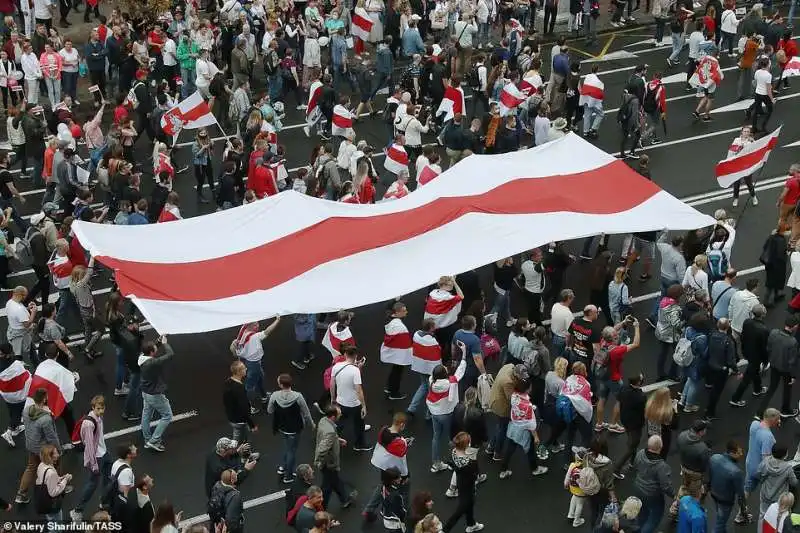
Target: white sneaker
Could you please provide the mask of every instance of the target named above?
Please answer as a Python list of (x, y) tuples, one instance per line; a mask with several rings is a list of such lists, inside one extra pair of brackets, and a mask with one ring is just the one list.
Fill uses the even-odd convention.
[(15, 428), (11, 430), (11, 434), (13, 438), (17, 436), (25, 431), (25, 425), (21, 424)]
[(752, 203), (755, 207), (756, 206), (759, 204), (758, 198), (755, 196), (753, 196), (752, 199)]
[(738, 198), (734, 198), (732, 202), (732, 207), (738, 207), (738, 202), (739, 204)]
[(365, 424), (364, 429), (366, 431), (370, 431), (372, 428), (373, 427), (369, 424)]
[(467, 526), (465, 531), (467, 532), (465, 533), (472, 533), (483, 530), (484, 528), (484, 524), (480, 523), (476, 523), (472, 526)]
[(304, 134), (305, 132), (306, 137), (310, 137), (310, 129), (308, 126), (304, 126), (303, 128)]
[(4, 441), (6, 441), (10, 447), (14, 448), (15, 446), (16, 445), (12, 435), (11, 430), (7, 430), (1, 435)]
[(436, 463), (433, 463), (430, 469), (430, 472), (433, 473), (450, 470), (450, 466), (446, 464), (441, 461), (437, 461)]
[(573, 519), (573, 527), (576, 528), (583, 526), (585, 522), (585, 518), (580, 517)]
[(305, 106), (301, 104), (296, 106), (296, 110), (301, 110), (305, 109)]
[(445, 495), (449, 498), (457, 498), (459, 493), (457, 488), (449, 487), (446, 491)]
[(548, 468), (543, 466), (538, 466), (532, 473), (533, 476), (539, 476), (544, 474), (548, 472)]
[(510, 470), (506, 470), (501, 472), (500, 471), (499, 478), (501, 479), (505, 479), (511, 477), (512, 473), (512, 471)]
[(129, 391), (130, 390), (128, 386), (124, 386), (121, 388), (115, 388), (114, 393), (115, 396), (124, 396), (128, 395)]
[(69, 514), (70, 518), (73, 522), (82, 522), (83, 520), (83, 516), (81, 512), (75, 510), (71, 510)]

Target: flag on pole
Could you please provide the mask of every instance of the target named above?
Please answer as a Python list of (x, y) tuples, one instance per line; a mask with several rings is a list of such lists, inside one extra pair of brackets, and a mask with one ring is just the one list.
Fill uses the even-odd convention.
[(334, 106), (332, 118), (332, 127), (331, 132), (333, 136), (346, 136), (352, 130), (353, 122), (353, 114), (341, 104)]
[(36, 390), (43, 388), (47, 391), (47, 404), (51, 411), (54, 417), (59, 417), (68, 404), (73, 400), (76, 390), (75, 375), (67, 369), (54, 360), (50, 359), (46, 359), (38, 365), (30, 383), (28, 396), (32, 397)]
[(504, 86), (499, 99), (499, 106), (500, 116), (503, 117), (515, 113), (518, 106), (526, 100), (526, 95), (521, 92), (513, 83), (509, 83)]
[(778, 139), (782, 125), (770, 134), (758, 140), (745, 145), (734, 154), (719, 162), (715, 167), (715, 175), (720, 186), (724, 188), (729, 187), (739, 179), (751, 175), (761, 169), (768, 159), (771, 152), (777, 145)]
[[(309, 98), (306, 110), (306, 117), (307, 127), (309, 128), (319, 120), (320, 112), (318, 105), (322, 90), (323, 84), (320, 80), (316, 80), (310, 85), (309, 92)], [(307, 132), (306, 135), (310, 135)]]
[(363, 41), (367, 41), (373, 25), (373, 22), (364, 8), (356, 7), (351, 22), (351, 34), (356, 37), (360, 38)]
[(6, 403), (15, 404), (23, 402), (28, 395), (29, 390), (32, 379), (30, 372), (26, 369), (21, 361), (16, 360), (0, 374), (0, 396)]
[(196, 129), (211, 125), (216, 123), (216, 119), (212, 113), (210, 108), (199, 92), (196, 92), (164, 113), (161, 118), (160, 123), (165, 134), (172, 136), (177, 136), (182, 129)]
[(800, 57), (794, 56), (787, 62), (784, 68), (783, 73), (783, 77), (791, 77), (800, 76)]
[(443, 114), (445, 115), (442, 120), (444, 122), (451, 121), (455, 113), (463, 114), (465, 109), (464, 98), (464, 94), (461, 88), (455, 88), (451, 86), (447, 86), (445, 90), (444, 96), (436, 112), (437, 117)]

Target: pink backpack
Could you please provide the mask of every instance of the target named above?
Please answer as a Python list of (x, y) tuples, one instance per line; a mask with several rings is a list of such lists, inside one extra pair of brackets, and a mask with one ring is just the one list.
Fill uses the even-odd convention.
[(493, 358), (497, 356), (501, 351), (501, 347), (499, 341), (493, 336), (487, 333), (483, 333), (480, 338), (482, 352), (485, 358)]

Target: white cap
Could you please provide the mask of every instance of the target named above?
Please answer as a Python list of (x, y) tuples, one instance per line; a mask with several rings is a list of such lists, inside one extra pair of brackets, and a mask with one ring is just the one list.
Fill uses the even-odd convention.
[(45, 217), (46, 216), (42, 211), (31, 216), (30, 220), (32, 225), (35, 226), (41, 223)]

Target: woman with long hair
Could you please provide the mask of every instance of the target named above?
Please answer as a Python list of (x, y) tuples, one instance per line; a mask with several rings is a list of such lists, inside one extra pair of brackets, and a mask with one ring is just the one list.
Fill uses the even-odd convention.
[(130, 332), (124, 333), (122, 329), (127, 329), (125, 325), (126, 317), (124, 309), (125, 299), (119, 292), (115, 291), (110, 293), (105, 309), (105, 320), (109, 329), (110, 339), (115, 348), (116, 356), (116, 361), (115, 396), (123, 396), (128, 393), (127, 378), (127, 371), (125, 363), (123, 344), (124, 342), (123, 338), (131, 335)]
[(172, 503), (168, 501), (164, 501), (157, 508), (153, 519), (150, 526), (150, 533), (179, 533), (179, 530), (177, 526), (181, 519), (182, 513), (183, 512), (175, 513)]
[[(542, 418), (551, 428), (551, 436), (558, 423), (558, 417), (556, 411), (556, 402), (564, 385), (567, 375), (567, 371), (569, 363), (567, 359), (563, 357), (558, 357), (553, 362), (553, 368), (545, 376), (545, 385), (544, 400), (542, 406)], [(558, 453), (564, 449), (564, 444), (558, 444), (557, 439), (550, 438), (548, 442), (550, 453)]]
[(660, 435), (663, 444), (661, 452), (661, 456), (666, 459), (671, 445), (672, 435), (673, 430), (677, 427), (677, 401), (672, 400), (669, 388), (665, 387), (657, 390), (652, 393), (648, 399), (645, 408), (645, 419), (647, 427), (647, 436)]
[(86, 343), (84, 347), (84, 352), (90, 363), (103, 353), (94, 351), (94, 347), (102, 335), (102, 328), (98, 327), (92, 290), (91, 279), (94, 269), (94, 257), (89, 260), (88, 267), (75, 265), (70, 275), (69, 289), (78, 305)]
[(681, 284), (684, 289), (684, 293), (688, 300), (692, 298), (695, 292), (703, 290), (709, 292), (708, 277), (706, 270), (708, 266), (708, 258), (703, 254), (697, 254), (694, 258), (692, 263), (687, 267)]
[[(431, 472), (439, 472), (450, 468), (440, 460), (441, 436), (450, 437), (453, 414), (456, 407), (458, 396), (458, 380), (464, 373), (457, 371), (455, 376), (450, 376), (446, 366), (440, 364), (434, 368), (429, 381), (428, 393), (426, 397), (426, 406), (431, 415), (431, 420), (433, 432), (432, 441), (432, 453)], [(470, 415), (465, 413), (465, 418)], [(460, 366), (459, 370), (464, 367)]]
[(535, 477), (547, 473), (548, 468), (538, 464), (537, 448), (540, 442), (537, 421), (534, 411), (534, 407), (529, 395), (530, 387), (530, 381), (518, 380), (514, 382), (514, 391), (511, 396), (511, 402), (510, 419), (507, 431), (508, 442), (501, 466), (500, 479), (511, 477), (510, 461), (517, 447), (521, 448), (526, 453), (529, 469)]
[(620, 323), (630, 311), (631, 304), (629, 288), (625, 282), (627, 271), (625, 267), (619, 267), (615, 270), (613, 279), (609, 282), (607, 291), (608, 293), (608, 306), (612, 320), (612, 326)]
[(451, 462), (454, 469), (455, 484), (451, 484), (447, 491), (448, 496), (458, 498), (458, 505), (453, 514), (448, 518), (443, 527), (443, 531), (451, 531), (461, 517), (465, 516), (467, 528), (470, 532), (483, 530), (483, 525), (475, 521), (474, 514), (475, 500), (477, 489), (477, 485), (486, 479), (486, 474), (480, 472), (477, 458), (478, 448), (472, 446), (470, 435), (462, 431), (457, 434), (453, 440), (453, 449), (451, 455)]
[(427, 491), (418, 491), (413, 496), (411, 502), (410, 522), (412, 527), (425, 519), (425, 517), (431, 514), (433, 506), (433, 498), (431, 493)]
[(34, 506), (38, 514), (42, 515), (48, 522), (59, 522), (63, 520), (63, 497), (72, 491), (72, 487), (68, 485), (72, 478), (72, 474), (59, 475), (56, 469), (60, 454), (57, 448), (50, 444), (44, 444), (39, 453), (40, 462), (37, 468), (34, 491)]
[(667, 289), (665, 296), (661, 298), (658, 304), (657, 320), (655, 330), (655, 336), (660, 345), (657, 363), (658, 381), (677, 378), (677, 369), (672, 357), (674, 346), (681, 336), (683, 328), (683, 323), (682, 309), (680, 303), (684, 290), (682, 285), (674, 284)]
[(416, 523), (414, 530), (414, 533), (441, 533), (443, 525), (439, 518), (435, 514), (431, 513), (426, 515), (423, 519)]

